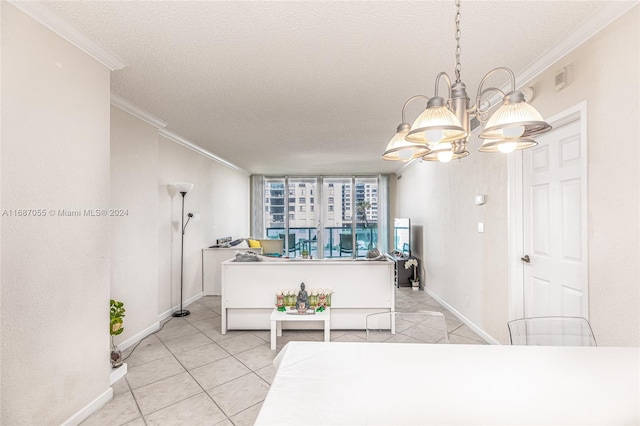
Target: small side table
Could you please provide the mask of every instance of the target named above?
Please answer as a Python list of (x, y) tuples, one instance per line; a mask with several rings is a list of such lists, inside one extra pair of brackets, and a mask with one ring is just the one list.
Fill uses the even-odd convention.
[(282, 321), (324, 321), (324, 342), (330, 342), (330, 307), (326, 307), (324, 311), (306, 315), (287, 314), (286, 312), (280, 312), (275, 307), (270, 317), (271, 324), (270, 331), (271, 350), (276, 350), (276, 340), (277, 336), (282, 336)]

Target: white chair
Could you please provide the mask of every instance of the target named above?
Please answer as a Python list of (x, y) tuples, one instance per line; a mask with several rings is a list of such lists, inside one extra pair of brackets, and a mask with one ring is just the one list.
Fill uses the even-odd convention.
[(368, 342), (405, 343), (449, 343), (448, 331), (446, 321), (444, 316), (441, 312), (423, 311), (416, 312), (386, 312), (370, 314), (366, 318), (366, 338)]
[(554, 346), (597, 346), (594, 334), (589, 323), (585, 318), (580, 317), (547, 316), (545, 317), (532, 317), (513, 320), (507, 323), (509, 329), (511, 345), (531, 345)]

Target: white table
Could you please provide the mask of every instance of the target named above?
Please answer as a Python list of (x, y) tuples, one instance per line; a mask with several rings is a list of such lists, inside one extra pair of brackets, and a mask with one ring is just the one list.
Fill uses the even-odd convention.
[(324, 321), (324, 342), (330, 342), (330, 314), (331, 308), (327, 307), (323, 312), (317, 312), (313, 314), (300, 315), (296, 314), (289, 314), (285, 312), (281, 312), (274, 308), (271, 314), (270, 319), (271, 324), (270, 328), (271, 338), (271, 350), (276, 350), (276, 336), (282, 336), (282, 321)]
[(274, 361), (277, 371), (255, 425), (454, 425), (505, 425), (534, 424), (589, 425), (640, 424), (640, 348), (509, 346), (487, 345), (450, 345), (320, 342), (289, 342)]

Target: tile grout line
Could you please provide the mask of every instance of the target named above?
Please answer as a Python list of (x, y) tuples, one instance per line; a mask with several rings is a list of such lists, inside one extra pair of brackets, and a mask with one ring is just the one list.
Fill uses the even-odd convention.
[[(234, 416), (236, 416), (250, 409), (255, 407), (260, 404), (264, 403), (265, 400), (263, 400), (259, 402), (246, 408), (243, 410), (233, 415)], [(235, 424), (231, 418), (228, 419), (233, 423), (234, 426), (235, 426)]]
[[(124, 378), (130, 393), (135, 403), (143, 423), (147, 426), (147, 423), (145, 417), (142, 412), (139, 404), (132, 387), (125, 374)], [(150, 336), (155, 336), (158, 341), (163, 344), (172, 356), (173, 354), (164, 344), (161, 339), (155, 335), (164, 328), (164, 325), (168, 323), (172, 319), (170, 319), (164, 323), (158, 331), (151, 334), (140, 340), (140, 343)], [(132, 355), (137, 346), (134, 347), (127, 357), (127, 358)], [(142, 366), (147, 363), (143, 363)], [(165, 358), (162, 357), (158, 359)], [(168, 377), (173, 377), (172, 375)], [(156, 383), (155, 381), (151, 383)], [(154, 361), (149, 361), (152, 362)]]
[[(217, 346), (238, 362), (247, 368), (249, 372), (226, 382), (218, 384), (210, 389), (215, 389), (215, 388), (231, 382), (240, 378), (247, 376), (252, 373), (260, 379), (263, 380), (270, 388), (270, 384), (263, 378), (258, 374), (252, 368), (245, 364), (233, 354), (232, 354), (223, 347), (213, 340), (203, 332), (198, 330), (203, 334)], [(235, 425), (235, 424), (231, 418), (232, 416), (228, 415), (227, 412), (220, 407), (209, 393), (198, 381), (191, 373), (173, 353), (169, 348), (167, 348), (172, 354), (189, 375), (194, 380), (207, 396), (214, 404), (225, 416), (231, 423)], [(215, 362), (220, 361), (225, 358), (221, 358), (223, 359), (215, 361), (196, 367), (198, 368), (215, 363)], [(246, 408), (237, 413), (233, 416), (237, 415), (254, 406), (258, 404), (255, 404), (254, 405)], [(243, 353), (255, 348), (251, 348), (239, 353)], [(259, 404), (265, 401), (263, 400), (258, 403)], [(213, 313), (214, 311), (210, 309)], [(190, 323), (192, 326), (194, 325)], [(261, 340), (258, 336), (256, 336)], [(254, 335), (253, 333), (250, 334)]]
[(138, 402), (136, 397), (131, 386), (126, 377), (126, 374), (124, 378), (127, 385), (137, 407), (139, 413), (141, 417), (140, 417), (145, 425), (146, 426), (147, 424), (145, 419)]
[[(189, 375), (203, 391), (211, 399), (207, 392), (202, 387), (198, 381), (192, 376), (188, 369), (184, 366), (173, 352), (165, 343), (162, 339), (156, 336), (159, 342), (168, 350), (170, 355), (165, 356), (167, 357), (162, 357), (155, 360), (149, 361), (149, 363), (155, 361), (159, 359), (167, 358), (171, 356), (176, 360), (184, 370), (184, 371), (164, 378), (144, 385), (136, 389), (140, 389), (147, 386), (152, 384), (157, 383), (168, 378), (174, 377), (185, 372), (187, 372)], [(127, 384), (134, 399), (136, 403), (138, 410), (141, 415), (143, 422), (147, 425), (146, 421), (145, 416), (142, 412), (129, 381), (127, 380)], [(146, 415), (148, 415), (158, 411), (176, 404), (192, 397), (196, 395), (191, 396), (175, 402), (166, 406), (150, 412)], [(186, 322), (194, 328), (199, 331), (198, 332), (202, 334), (214, 343), (215, 342), (194, 326), (188, 321)], [(222, 409), (212, 400), (212, 402), (224, 413), (226, 418), (228, 418)], [(200, 346), (193, 348), (194, 350), (202, 346)], [(171, 319), (169, 319), (165, 324), (169, 322)], [(145, 339), (149, 337), (148, 335)], [(148, 363), (143, 363), (143, 365)], [(168, 340), (174, 340), (170, 339)], [(192, 333), (195, 334), (197, 333)], [(206, 345), (201, 345), (204, 346)]]
[[(195, 378), (191, 373), (182, 363), (170, 349), (162, 342), (162, 343), (181, 366), (197, 385), (197, 386), (201, 388), (203, 392), (222, 413), (224, 414), (225, 418), (231, 421), (229, 417), (226, 413), (213, 399), (203, 387)], [(175, 402), (166, 406), (153, 411), (147, 414), (148, 415), (179, 403), (196, 395), (192, 395), (177, 402)], [(206, 337), (214, 343), (209, 337), (205, 335)], [(225, 348), (220, 348), (223, 350)], [(169, 377), (174, 377), (173, 375)], [(200, 332), (201, 333), (204, 335), (204, 333)], [(146, 426), (146, 419), (145, 424)], [(144, 415), (143, 418), (144, 421)]]

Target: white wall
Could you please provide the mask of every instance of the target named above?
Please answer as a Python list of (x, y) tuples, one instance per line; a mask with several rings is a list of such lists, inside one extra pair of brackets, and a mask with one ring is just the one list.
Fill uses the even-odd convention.
[[(397, 201), (399, 206), (399, 216), (411, 218), (412, 227), (422, 226), (422, 253), (415, 252), (422, 258), (425, 271), (423, 283), (462, 314), (495, 338), (506, 338), (506, 323), (508, 319), (507, 278), (507, 235), (506, 198), (507, 194), (506, 157), (479, 153), (473, 153), (466, 159), (445, 164), (422, 162), (409, 167), (398, 181)], [(486, 194), (485, 206), (476, 206), (473, 199), (475, 194)], [(477, 232), (477, 222), (484, 222), (485, 232), (481, 234)], [(467, 295), (470, 299), (470, 307), (466, 303)]]
[[(631, 11), (542, 74), (535, 80), (536, 97), (532, 104), (547, 118), (586, 100), (588, 111), (588, 198), (590, 319), (599, 343), (605, 346), (640, 345), (640, 274), (638, 269), (639, 237), (639, 135), (638, 128), (639, 106), (639, 7)], [(509, 343), (507, 330), (509, 285), (507, 275), (507, 164), (505, 156), (475, 152), (480, 143), (473, 137), (471, 144), (472, 156), (457, 162), (442, 164), (417, 163), (404, 171), (398, 183), (398, 215), (411, 217), (412, 223), (424, 225), (423, 241), (427, 286), (465, 316), (501, 343)], [(553, 88), (555, 71), (564, 66), (570, 66), (570, 85), (558, 93)], [(473, 204), (473, 194), (486, 194), (486, 205), (477, 207)], [(485, 234), (476, 233), (476, 223), (485, 222)], [(471, 297), (471, 307), (466, 307), (466, 296)]]
[(181, 195), (176, 193), (171, 184), (178, 182), (192, 182), (195, 186), (185, 197), (185, 217), (188, 212), (200, 212), (202, 220), (189, 222), (185, 238), (183, 301), (199, 296), (202, 290), (202, 264), (201, 249), (214, 244), (216, 239), (229, 235), (236, 237), (248, 236), (249, 220), (249, 177), (159, 135), (157, 129), (144, 121), (116, 107), (111, 107), (112, 182), (111, 206), (128, 209), (130, 215), (113, 219), (111, 225), (112, 244), (111, 297), (123, 301), (127, 310), (124, 333), (117, 338), (116, 342), (126, 348), (156, 328), (159, 320), (166, 316), (180, 304), (180, 236)]
[(158, 249), (159, 284), (158, 301), (158, 313), (162, 315), (180, 304), (180, 222), (182, 197), (170, 185), (179, 182), (189, 182), (194, 184), (194, 189), (185, 196), (185, 217), (188, 212), (199, 212), (202, 216), (200, 221), (189, 223), (184, 237), (184, 278), (183, 301), (202, 293), (202, 264), (201, 249), (215, 244), (215, 240), (224, 236), (245, 237), (249, 235), (249, 176), (229, 168), (161, 136), (158, 142), (159, 171), (158, 184), (159, 209), (158, 214), (159, 244)]
[(135, 343), (136, 338), (143, 337), (140, 333), (151, 332), (158, 322), (158, 228), (157, 224), (158, 200), (157, 186), (158, 174), (158, 129), (122, 110), (111, 106), (111, 208), (127, 210), (126, 216), (111, 217), (111, 298), (122, 301), (126, 307), (125, 331), (114, 339), (117, 345), (126, 342)]
[[(1, 291), (2, 331), (2, 416), (0, 423), (8, 425), (60, 424), (95, 399), (109, 390), (109, 319), (107, 302), (109, 298), (109, 219), (105, 217), (62, 217), (48, 215), (44, 217), (2, 217), (1, 236), (3, 282)], [(109, 204), (109, 71), (97, 62), (20, 12), (6, 2), (2, 2), (2, 70), (2, 131), (1, 188), (3, 209), (72, 209), (107, 208)]]

